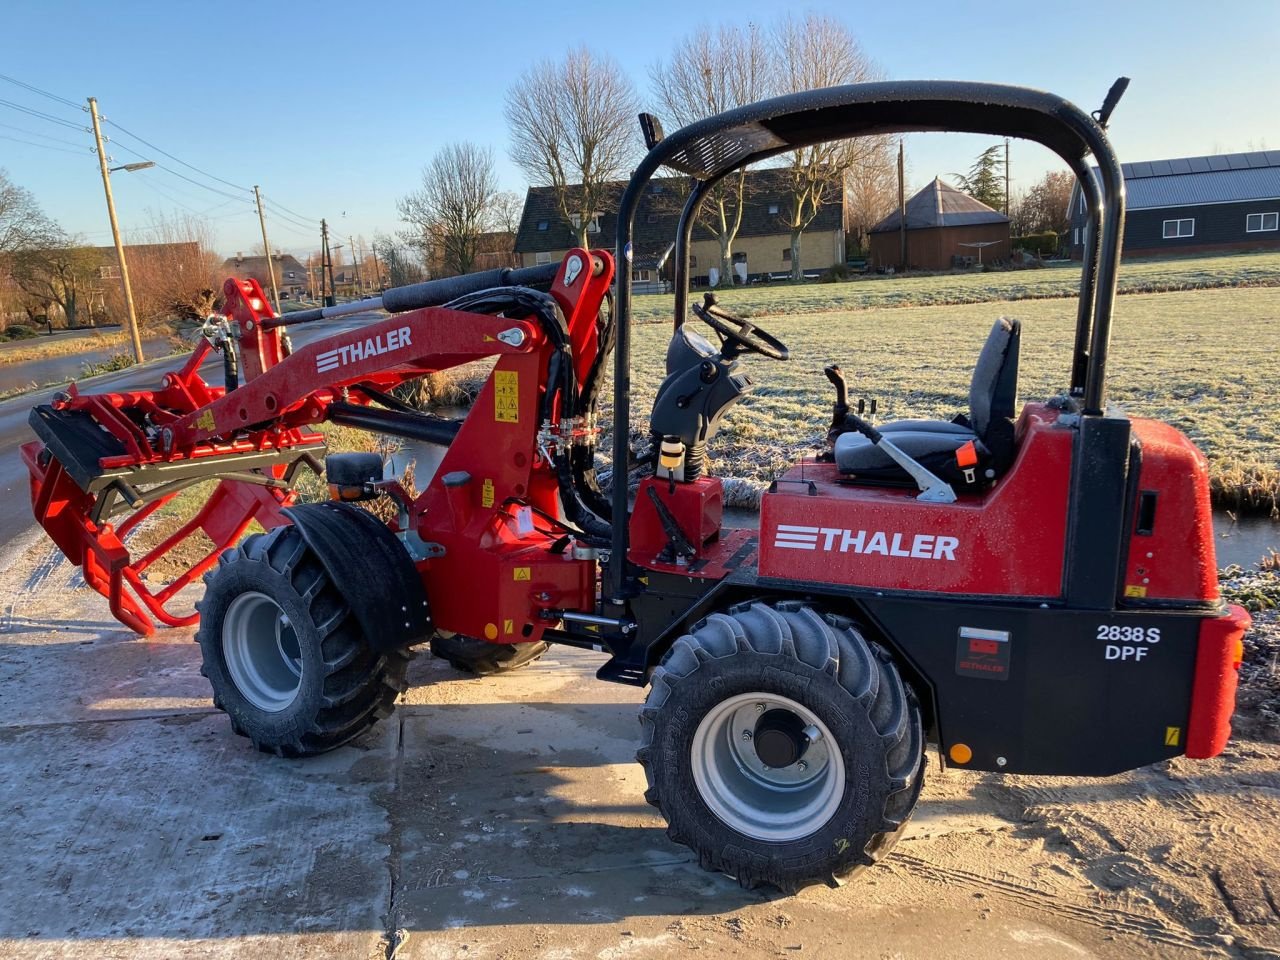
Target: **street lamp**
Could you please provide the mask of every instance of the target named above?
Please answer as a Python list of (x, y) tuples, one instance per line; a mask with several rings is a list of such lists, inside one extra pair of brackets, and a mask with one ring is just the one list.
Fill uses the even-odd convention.
[(150, 168), (156, 166), (155, 161), (140, 161), (109, 168), (110, 172), (124, 171), (127, 172), (134, 172)]
[(120, 235), (110, 183), (110, 173), (113, 169), (130, 172), (155, 166), (154, 161), (146, 161), (109, 168), (102, 136), (96, 98), (89, 97), (88, 102), (90, 110), (112, 233), (119, 264), (122, 285), (127, 312), (128, 329), (131, 339), (136, 362), (142, 363), (144, 359), (133, 297), (123, 245)]

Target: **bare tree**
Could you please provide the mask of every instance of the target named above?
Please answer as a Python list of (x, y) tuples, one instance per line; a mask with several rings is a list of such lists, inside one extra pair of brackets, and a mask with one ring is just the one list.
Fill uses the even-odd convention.
[(68, 328), (81, 326), (86, 314), (90, 314), (89, 303), (102, 260), (93, 249), (85, 246), (80, 240), (59, 230), (43, 235), (30, 245), (9, 254), (10, 270), (13, 282), (32, 300), (40, 304), (47, 317), (50, 309), (55, 307), (64, 315)]
[(1020, 195), (1016, 196), (1011, 206), (1011, 216), (1015, 233), (1024, 236), (1030, 234), (1052, 232), (1063, 234), (1070, 229), (1070, 200), (1075, 181), (1074, 175), (1067, 170), (1047, 171), (1042, 178)]
[(603, 209), (609, 182), (626, 176), (640, 144), (636, 119), (639, 107), (635, 89), (615, 61), (582, 48), (571, 50), (561, 62), (545, 61), (528, 69), (507, 92), (505, 113), (510, 129), (512, 159), (523, 169), (533, 183), (552, 186), (561, 215), (573, 226), (579, 246), (588, 247), (593, 220)]
[(397, 287), (419, 282), (427, 279), (428, 275), (418, 254), (418, 248), (398, 243), (393, 238), (381, 235), (374, 238), (373, 248), (378, 258), (388, 286)]
[(877, 150), (853, 165), (845, 174), (845, 199), (844, 224), (846, 235), (859, 250), (866, 251), (870, 229), (897, 207), (897, 169), (895, 152), (892, 142), (881, 138), (882, 142)]
[(397, 204), (402, 220), (411, 225), (411, 229), (424, 250), (433, 251), (444, 272), (452, 274), (468, 273), (472, 270), (478, 248), (478, 238), (485, 228), (497, 187), (491, 150), (466, 141), (442, 147), (423, 171), (420, 189), (400, 199)]
[[(657, 63), (649, 70), (653, 93), (665, 120), (680, 128), (696, 120), (766, 98), (772, 90), (776, 68), (767, 43), (755, 26), (720, 25), (715, 31), (704, 26), (677, 42), (668, 60)], [(732, 247), (741, 226), (746, 198), (746, 168), (723, 180), (704, 201), (697, 224), (720, 244), (720, 283), (733, 283)]]
[[(210, 313), (220, 292), (222, 259), (214, 252), (213, 234), (209, 222), (195, 215), (168, 216), (151, 212), (149, 226), (131, 232), (125, 251), (138, 318), (143, 323), (157, 323), (173, 319), (202, 320)], [(107, 286), (107, 299), (113, 315), (123, 316), (122, 296), (116, 284)]]
[(496, 194), (491, 205), (488, 226), (493, 232), (516, 234), (519, 228), (525, 200), (523, 195), (510, 191), (504, 191)]
[(0, 168), (0, 256), (25, 247), (37, 246), (56, 235), (56, 228), (44, 214), (32, 194), (9, 179), (6, 171)]
[[(878, 79), (881, 71), (866, 54), (850, 30), (833, 18), (811, 13), (801, 20), (786, 16), (775, 26), (772, 37), (778, 64), (778, 93), (790, 93)], [(884, 138), (864, 137), (801, 148), (790, 153), (788, 205), (782, 222), (790, 230), (792, 279), (802, 279), (801, 235), (825, 205), (840, 193), (847, 170), (884, 152)]]

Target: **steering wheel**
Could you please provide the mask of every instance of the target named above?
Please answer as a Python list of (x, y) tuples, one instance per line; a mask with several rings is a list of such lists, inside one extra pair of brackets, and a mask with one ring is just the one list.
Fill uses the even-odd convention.
[(745, 352), (755, 353), (776, 360), (788, 360), (789, 351), (786, 345), (763, 329), (747, 320), (733, 315), (717, 306), (715, 294), (707, 291), (702, 305), (692, 304), (692, 312), (720, 336), (722, 343), (722, 353), (728, 360)]

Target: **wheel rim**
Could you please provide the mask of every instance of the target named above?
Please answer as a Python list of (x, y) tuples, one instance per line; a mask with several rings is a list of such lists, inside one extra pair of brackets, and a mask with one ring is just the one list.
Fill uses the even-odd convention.
[(238, 595), (228, 607), (222, 630), (222, 647), (229, 674), (238, 691), (255, 707), (268, 712), (279, 712), (291, 705), (301, 688), (302, 660), (297, 636), (286, 614), (275, 601), (263, 593), (252, 591)]
[[(747, 693), (724, 700), (706, 714), (695, 731), (691, 748), (692, 774), (700, 796), (715, 815), (728, 826), (752, 839), (781, 842), (800, 839), (815, 833), (831, 819), (843, 798), (846, 777), (843, 758), (827, 727), (815, 713), (795, 701), (777, 694)], [(813, 735), (797, 760), (786, 766), (770, 767), (756, 754), (756, 729), (762, 718), (773, 711), (785, 711)]]

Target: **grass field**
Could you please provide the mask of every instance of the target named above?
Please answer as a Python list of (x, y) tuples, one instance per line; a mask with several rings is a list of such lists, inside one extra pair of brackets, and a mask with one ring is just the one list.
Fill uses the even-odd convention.
[[(937, 307), (860, 309), (771, 318), (765, 326), (790, 345), (791, 360), (780, 363), (753, 356), (742, 362), (758, 386), (743, 408), (730, 412), (710, 449), (713, 471), (760, 487), (793, 460), (816, 449), (829, 423), (832, 392), (821, 371), (825, 363), (839, 362), (855, 396), (877, 397), (880, 420), (951, 416), (966, 409), (969, 379), (974, 361), (996, 316), (1022, 318), (1021, 400), (1049, 398), (1067, 384), (1075, 315), (1075, 300), (1059, 299)], [(1208, 455), (1220, 502), (1273, 511), (1280, 494), (1280, 420), (1273, 393), (1280, 378), (1280, 298), (1275, 290), (1256, 287), (1129, 295), (1117, 302), (1108, 380), (1110, 400), (1132, 415), (1164, 419), (1190, 435)], [(635, 334), (633, 412), (637, 421), (647, 414), (660, 379), (669, 326), (653, 324), (639, 327)], [(815, 288), (794, 288), (797, 295)]]
[[(794, 315), (824, 312), (1074, 297), (1079, 289), (1080, 266), (1062, 265), (1033, 270), (913, 276), (909, 275), (888, 276), (870, 275), (850, 282), (764, 285), (726, 290), (718, 294), (721, 304), (742, 316)], [(1280, 286), (1280, 251), (1242, 254), (1125, 262), (1121, 268), (1119, 289), (1122, 294), (1227, 287)], [(639, 322), (670, 320), (674, 298), (668, 294), (635, 297), (634, 315)]]

